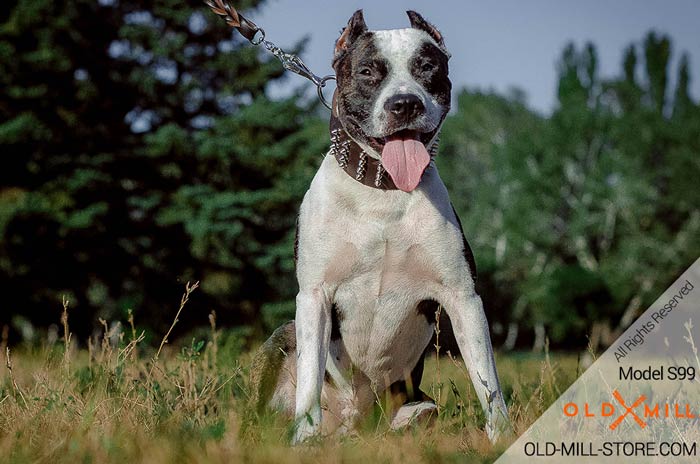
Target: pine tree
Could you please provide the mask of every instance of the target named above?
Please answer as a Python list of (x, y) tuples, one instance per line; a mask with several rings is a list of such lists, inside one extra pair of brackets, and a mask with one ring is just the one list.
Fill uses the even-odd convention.
[[(255, 321), (265, 303), (288, 314), (295, 287), (293, 276), (293, 244), (295, 211), (326, 146), (325, 125), (314, 117), (314, 104), (300, 101), (297, 94), (283, 101), (270, 101), (264, 92), (270, 82), (283, 78), (281, 65), (236, 34), (199, 1), (160, 0), (146, 9), (140, 1), (81, 0), (69, 1), (28, 0), (11, 4), (6, 16), (0, 17), (0, 78), (5, 89), (0, 106), (0, 147), (6, 161), (0, 193), (0, 279), (10, 284), (4, 294), (4, 321), (18, 313), (36, 323), (55, 322), (60, 294), (66, 293), (72, 301), (73, 329), (83, 336), (90, 331), (96, 315), (119, 319), (132, 307), (140, 324), (164, 324), (185, 280), (202, 280), (202, 291), (188, 314), (205, 324), (208, 310), (217, 310), (220, 322), (239, 323)], [(254, 8), (257, 0), (238, 4), (243, 9)]]

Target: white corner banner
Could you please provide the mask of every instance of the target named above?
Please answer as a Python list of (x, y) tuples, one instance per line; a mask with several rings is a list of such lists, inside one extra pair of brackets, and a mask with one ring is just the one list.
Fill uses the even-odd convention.
[(615, 343), (594, 362), (495, 463), (501, 464), (542, 462), (553, 463), (611, 463), (630, 462), (635, 463), (700, 462), (700, 324), (700, 259), (698, 259), (629, 327)]

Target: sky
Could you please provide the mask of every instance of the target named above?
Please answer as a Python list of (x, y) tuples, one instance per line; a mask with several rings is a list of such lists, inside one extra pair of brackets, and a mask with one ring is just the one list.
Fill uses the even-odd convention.
[[(546, 0), (436, 1), (362, 0), (335, 2), (316, 0), (267, 0), (259, 10), (250, 12), (248, 17), (266, 30), (268, 39), (287, 50), (304, 37), (310, 39), (301, 57), (317, 75), (333, 74), (330, 64), (334, 42), (354, 11), (362, 7), (369, 28), (374, 30), (407, 27), (409, 23), (405, 11), (415, 9), (440, 30), (451, 53), (450, 74), (455, 91), (465, 87), (506, 93), (514, 86), (525, 91), (529, 105), (542, 113), (549, 113), (554, 108), (556, 91), (556, 63), (566, 43), (573, 41), (579, 48), (590, 40), (597, 47), (601, 75), (606, 76), (620, 75), (623, 50), (631, 43), (641, 44), (646, 33), (651, 29), (670, 35), (673, 45), (670, 72), (671, 85), (675, 84), (678, 61), (682, 52), (689, 52), (691, 73), (691, 95), (697, 100), (700, 95), (700, 0), (645, 1), (639, 0)], [(312, 85), (300, 77), (294, 76), (270, 89), (272, 95), (283, 95), (295, 87)]]

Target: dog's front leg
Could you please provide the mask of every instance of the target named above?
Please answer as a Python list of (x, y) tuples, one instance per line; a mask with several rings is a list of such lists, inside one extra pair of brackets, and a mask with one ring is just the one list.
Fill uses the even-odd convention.
[(474, 291), (449, 291), (441, 301), (450, 319), (459, 348), (486, 416), (486, 430), (489, 438), (493, 443), (509, 426), (509, 420), (495, 365), (487, 320), (485, 316), (481, 299)]
[(296, 389), (295, 426), (294, 443), (299, 443), (318, 433), (320, 429), (322, 412), (320, 401), (331, 330), (330, 303), (323, 288), (319, 286), (312, 289), (300, 291), (296, 299), (296, 316), (295, 320), (297, 349), (297, 382)]

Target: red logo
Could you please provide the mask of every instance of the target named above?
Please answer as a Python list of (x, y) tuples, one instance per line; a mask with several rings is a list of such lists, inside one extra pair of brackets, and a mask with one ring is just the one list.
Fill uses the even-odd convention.
[(618, 417), (609, 427), (611, 430), (615, 430), (618, 426), (624, 419), (627, 415), (631, 414), (636, 423), (642, 428), (646, 428), (646, 423), (637, 415), (634, 409), (644, 402), (647, 398), (643, 395), (639, 396), (635, 402), (631, 406), (627, 406), (624, 400), (617, 390), (613, 390), (613, 396), (620, 404), (626, 411)]
[[(579, 416), (585, 419), (600, 417), (609, 418), (617, 417), (609, 426), (609, 430), (615, 430), (628, 416), (643, 430), (648, 424), (644, 421), (651, 418), (655, 420), (664, 419), (686, 419), (695, 420), (699, 417), (688, 403), (647, 403), (646, 395), (640, 395), (634, 402), (629, 405), (617, 390), (613, 390), (612, 396), (616, 402), (603, 402), (598, 406), (587, 403), (580, 404), (573, 402), (566, 403), (563, 407), (563, 414), (568, 417), (575, 417)], [(637, 410), (642, 405), (643, 409)]]

